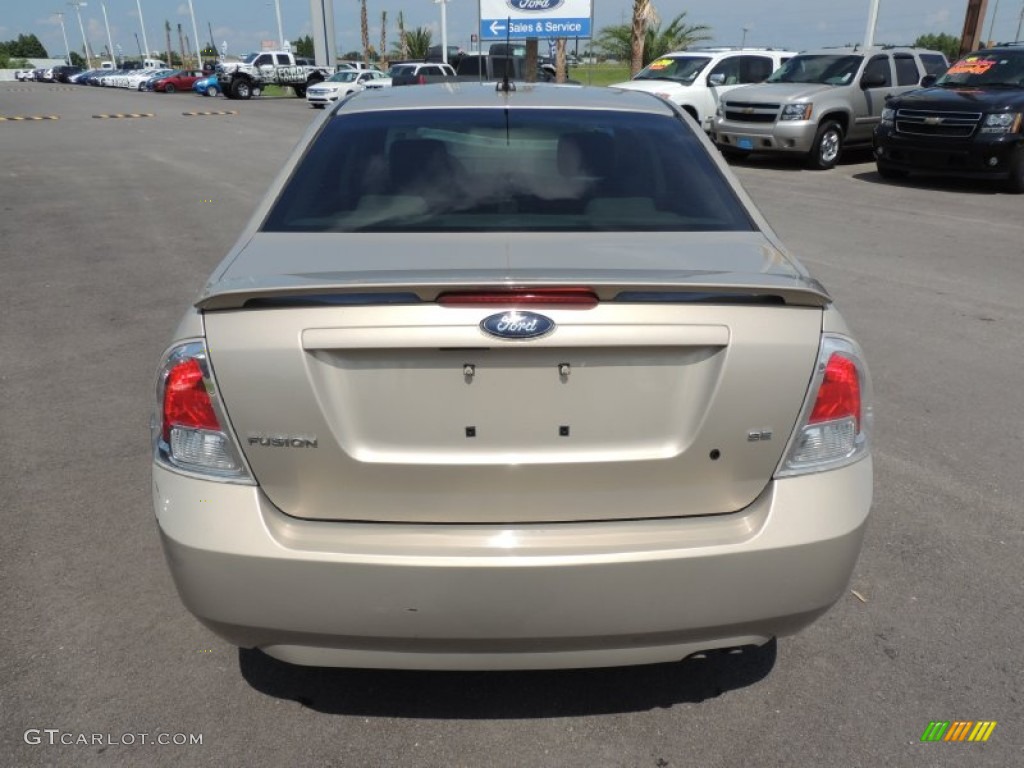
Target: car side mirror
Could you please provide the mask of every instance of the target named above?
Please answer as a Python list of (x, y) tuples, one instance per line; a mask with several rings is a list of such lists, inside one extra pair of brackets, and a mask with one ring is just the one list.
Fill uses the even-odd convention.
[(936, 82), (938, 78), (933, 74), (929, 74), (922, 77), (920, 82), (920, 86), (924, 88), (932, 87)]
[(876, 75), (864, 75), (861, 79), (860, 85), (862, 89), (868, 89), (886, 86), (886, 80), (885, 76), (881, 74)]
[(726, 79), (724, 73), (715, 73), (708, 76), (708, 84), (712, 86), (720, 86), (724, 84)]

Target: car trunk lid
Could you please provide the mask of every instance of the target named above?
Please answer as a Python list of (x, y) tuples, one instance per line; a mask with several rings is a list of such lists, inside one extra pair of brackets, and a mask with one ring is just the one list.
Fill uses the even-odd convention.
[[(229, 416), (258, 483), (283, 512), (300, 518), (447, 523), (522, 523), (718, 514), (738, 510), (752, 502), (769, 482), (800, 409), (817, 352), (824, 296), (761, 237), (731, 234), (709, 239), (697, 257), (662, 259), (652, 238), (639, 258), (648, 268), (622, 270), (593, 250), (586, 270), (575, 254), (560, 258), (530, 257), (518, 242), (489, 258), (453, 249), (413, 276), (379, 258), (376, 269), (321, 269), (313, 247), (288, 275), (256, 273), (246, 286), (240, 263), (233, 264), (202, 297), (210, 359)], [(521, 284), (567, 285), (587, 271), (591, 279), (570, 284), (596, 291), (602, 300), (593, 307), (524, 307), (554, 322), (550, 333), (532, 338), (500, 338), (486, 332), (484, 320), (517, 310), (516, 303), (442, 307), (436, 296), (466, 290), (500, 291)]]

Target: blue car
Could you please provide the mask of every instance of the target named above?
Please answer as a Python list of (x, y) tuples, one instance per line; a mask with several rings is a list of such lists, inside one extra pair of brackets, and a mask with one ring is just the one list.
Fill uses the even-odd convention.
[(196, 81), (193, 85), (193, 90), (198, 93), (204, 96), (213, 96), (223, 93), (215, 75), (209, 75), (211, 76)]

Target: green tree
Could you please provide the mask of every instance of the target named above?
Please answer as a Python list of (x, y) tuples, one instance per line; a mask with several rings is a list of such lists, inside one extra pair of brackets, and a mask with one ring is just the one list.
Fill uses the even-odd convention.
[(310, 35), (305, 35), (292, 42), (292, 49), (296, 56), (313, 59), (315, 56), (315, 50), (314, 43)]
[(960, 42), (960, 38), (950, 34), (942, 33), (937, 34), (925, 34), (918, 37), (914, 42), (914, 46), (943, 52), (951, 62), (959, 58)]
[(86, 67), (86, 61), (82, 55), (75, 51), (70, 51), (70, 57), (72, 65), (82, 67)]
[(430, 30), (425, 27), (419, 27), (406, 33), (406, 42), (408, 53), (408, 57), (412, 59), (425, 59), (432, 43), (432, 35)]
[(6, 43), (7, 51), (12, 58), (49, 58), (47, 51), (35, 34), (31, 34), (27, 35), (19, 34), (16, 40), (10, 41)]
[[(687, 48), (695, 43), (711, 39), (711, 28), (706, 25), (688, 25), (685, 20), (686, 11), (675, 17), (664, 29), (660, 23), (653, 23), (647, 26), (644, 35), (644, 44), (641, 62), (643, 67), (655, 59), (667, 53)], [(605, 27), (600, 30), (595, 41), (596, 47), (610, 57), (623, 61), (631, 61), (633, 47), (632, 43), (633, 31), (633, 24), (622, 24)]]

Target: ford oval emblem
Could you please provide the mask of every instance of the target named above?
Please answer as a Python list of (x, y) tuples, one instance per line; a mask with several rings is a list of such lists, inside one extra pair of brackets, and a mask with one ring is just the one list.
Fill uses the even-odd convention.
[(505, 339), (531, 339), (543, 336), (553, 331), (555, 327), (554, 321), (547, 317), (536, 313), (511, 310), (489, 316), (480, 323), (481, 329), (489, 335)]
[(506, 0), (507, 5), (514, 10), (529, 12), (542, 12), (554, 10), (562, 5), (565, 0)]

